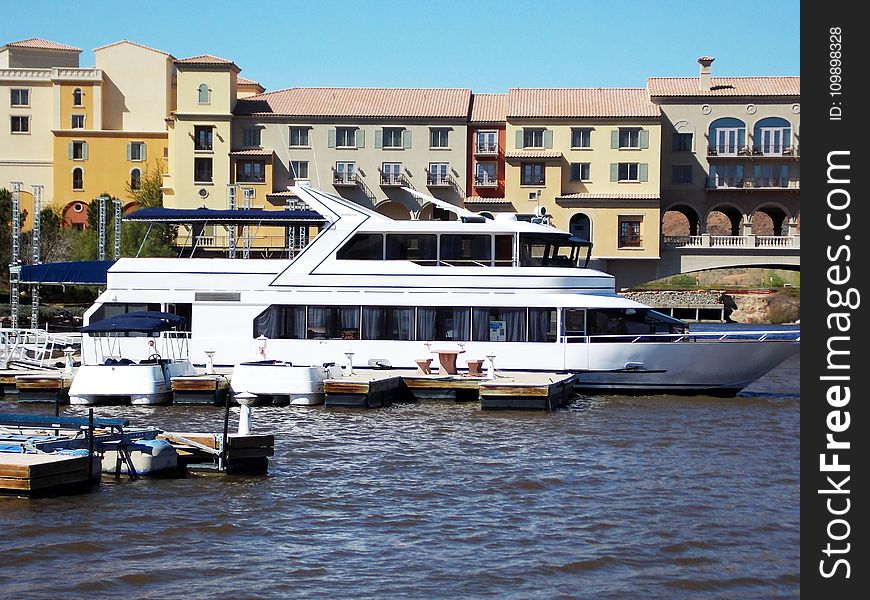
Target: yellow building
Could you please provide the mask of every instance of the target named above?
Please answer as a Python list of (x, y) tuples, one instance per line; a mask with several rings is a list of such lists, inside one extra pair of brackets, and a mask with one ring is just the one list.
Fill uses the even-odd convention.
[(541, 206), (551, 216), (554, 225), (594, 242), (593, 258), (607, 263), (624, 259), (655, 259), (659, 257), (660, 210), (660, 156), (661, 132), (659, 108), (650, 102), (644, 89), (513, 89), (509, 89), (507, 106), (505, 196), (512, 199), (517, 212), (528, 213)]

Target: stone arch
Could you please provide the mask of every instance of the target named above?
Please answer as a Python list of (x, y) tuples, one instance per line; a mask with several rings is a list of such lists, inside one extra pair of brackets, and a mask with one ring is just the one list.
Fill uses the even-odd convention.
[(700, 235), (701, 231), (700, 224), (700, 218), (695, 208), (689, 205), (680, 205), (678, 204), (670, 207), (662, 212), (662, 229), (663, 235), (686, 236), (695, 236)]
[(775, 236), (788, 235), (788, 229), (787, 221), (790, 216), (788, 210), (780, 204), (771, 202), (767, 202), (757, 207), (753, 212), (748, 215), (748, 223), (750, 231), (756, 235), (766, 235)]
[(80, 229), (87, 228), (88, 218), (88, 203), (78, 200), (67, 203), (62, 212), (63, 223), (65, 227), (70, 227)]
[(592, 229), (592, 220), (586, 213), (578, 212), (573, 214), (569, 222), (569, 232), (576, 237), (590, 241), (592, 241), (593, 232)]
[(419, 220), (438, 220), (437, 219), (450, 221), (454, 221), (458, 220), (458, 216), (454, 212), (441, 210), (436, 213), (436, 206), (430, 202), (425, 202), (416, 214), (416, 219)]
[(378, 203), (375, 207), (375, 211), (394, 220), (412, 220), (412, 214), (410, 210), (402, 204), (393, 200), (385, 199)]
[(736, 206), (727, 204), (720, 204), (711, 208), (707, 213), (704, 220), (705, 228), (705, 232), (711, 235), (723, 236), (736, 236), (741, 235), (741, 226), (743, 223), (743, 213)]

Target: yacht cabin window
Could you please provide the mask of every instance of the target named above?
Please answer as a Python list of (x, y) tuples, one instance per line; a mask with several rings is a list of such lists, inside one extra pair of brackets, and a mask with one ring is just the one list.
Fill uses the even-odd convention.
[(491, 235), (469, 235), (441, 234), (440, 239), (440, 263), (458, 266), (489, 265), (492, 258)]
[(437, 236), (433, 234), (386, 234), (386, 249), (385, 256), (387, 260), (408, 260), (422, 264), (434, 264), (437, 260)]
[(361, 233), (353, 236), (350, 241), (338, 250), (336, 257), (343, 260), (347, 259), (354, 260), (383, 260), (383, 235), (375, 233)]

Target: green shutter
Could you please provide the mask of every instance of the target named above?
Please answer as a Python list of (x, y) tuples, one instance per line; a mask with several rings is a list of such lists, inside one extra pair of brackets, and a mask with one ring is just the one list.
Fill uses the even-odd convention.
[(516, 138), (515, 136), (516, 144), (516, 148), (518, 149), (522, 149), (523, 147), (523, 130), (519, 128), (516, 132)]
[(328, 131), (328, 148), (336, 148), (336, 129), (331, 127)]
[(545, 148), (550, 149), (553, 147), (553, 130), (545, 129), (543, 133), (543, 142)]
[(140, 146), (140, 158), (143, 162), (147, 160), (147, 147), (145, 143), (143, 141)]
[(611, 131), (611, 148), (614, 149), (619, 148), (619, 129), (615, 129)]
[(132, 158), (132, 142), (128, 142), (126, 145), (126, 160), (131, 162)]
[(639, 181), (644, 182), (648, 181), (648, 163), (640, 163), (638, 167), (638, 175)]
[(383, 133), (382, 129), (375, 129), (375, 133), (374, 148), (382, 148), (383, 144)]
[(355, 144), (357, 148), (365, 148), (365, 132), (362, 128), (358, 128), (355, 133)]
[(411, 149), (411, 131), (407, 129), (402, 129), (402, 145), (404, 149)]
[(640, 148), (645, 149), (649, 148), (649, 130), (641, 129), (639, 135)]
[(82, 145), (82, 156), (83, 160), (87, 160), (88, 158), (88, 146), (87, 142), (83, 142)]
[(68, 156), (69, 160), (73, 160), (74, 156), (73, 146), (73, 142), (69, 142), (68, 147)]
[(617, 163), (611, 163), (610, 168), (610, 182), (617, 182), (618, 180), (619, 168)]

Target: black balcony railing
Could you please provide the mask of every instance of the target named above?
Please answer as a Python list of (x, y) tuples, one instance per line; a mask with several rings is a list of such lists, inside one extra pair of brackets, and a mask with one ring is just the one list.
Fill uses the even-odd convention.
[(334, 172), (333, 181), (334, 185), (345, 186), (353, 186), (357, 184), (357, 178), (356, 173), (352, 172), (349, 173), (345, 172)]
[(405, 179), (403, 174), (399, 173), (385, 173), (381, 172), (380, 182), (382, 186), (401, 186), (406, 184)]
[(452, 181), (449, 175), (435, 175), (429, 174), (427, 177), (427, 185), (431, 187), (447, 187), (452, 185)]
[(475, 146), (475, 154), (482, 155), (494, 155), (498, 153), (498, 144), (494, 142), (478, 142)]
[(497, 187), (498, 183), (498, 179), (491, 177), (486, 177), (476, 176), (474, 180), (476, 187)]

